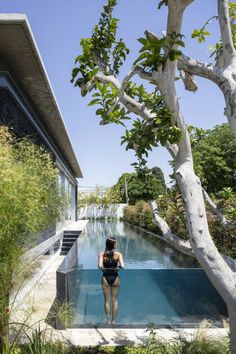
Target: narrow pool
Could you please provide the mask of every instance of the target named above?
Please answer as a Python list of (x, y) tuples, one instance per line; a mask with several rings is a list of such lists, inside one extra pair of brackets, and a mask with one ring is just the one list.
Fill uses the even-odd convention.
[(87, 327), (106, 326), (106, 318), (104, 312), (103, 294), (101, 286), (101, 273), (97, 268), (98, 253), (105, 248), (105, 239), (110, 236), (116, 237), (118, 244), (118, 250), (124, 255), (125, 269), (119, 272), (121, 283), (118, 300), (118, 313), (116, 327), (145, 327), (150, 323), (154, 326), (170, 327), (174, 326), (189, 327), (195, 326), (198, 322), (205, 318), (209, 319), (219, 326), (228, 313), (223, 301), (209, 281), (204, 272), (195, 260), (180, 253), (169, 246), (161, 240), (147, 233), (134, 228), (122, 222), (90, 221), (58, 271), (63, 273), (63, 277), (59, 278), (58, 282), (65, 282), (65, 284), (59, 284), (59, 288), (64, 290), (66, 301), (72, 305), (75, 314), (69, 326), (74, 327)]

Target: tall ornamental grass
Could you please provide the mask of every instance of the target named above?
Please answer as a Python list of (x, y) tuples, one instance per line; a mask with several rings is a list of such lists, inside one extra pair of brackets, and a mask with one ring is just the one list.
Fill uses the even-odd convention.
[(21, 256), (29, 239), (36, 233), (45, 229), (54, 223), (58, 217), (63, 206), (63, 202), (57, 190), (57, 170), (53, 162), (53, 158), (43, 147), (35, 145), (28, 139), (19, 139), (10, 132), (8, 128), (2, 126), (0, 129), (0, 351), (8, 332), (9, 308), (9, 293), (13, 286), (13, 274), (20, 266), (21, 260)]

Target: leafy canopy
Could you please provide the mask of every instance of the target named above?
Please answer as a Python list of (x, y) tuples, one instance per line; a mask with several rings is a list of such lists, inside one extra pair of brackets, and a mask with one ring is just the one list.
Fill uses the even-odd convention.
[[(112, 16), (117, 0), (109, 0), (103, 8), (98, 24), (94, 27), (91, 38), (81, 39), (81, 45), (82, 53), (78, 55), (75, 61), (76, 65), (72, 72), (72, 81), (74, 85), (80, 87), (82, 96), (86, 95), (88, 91), (93, 90), (92, 99), (88, 106), (97, 105), (96, 115), (101, 117), (100, 125), (114, 123), (126, 126), (125, 122), (132, 118), (130, 113), (123, 103), (122, 99), (120, 98), (121, 92), (115, 85), (106, 83), (99, 78), (99, 75), (112, 76), (116, 78), (123, 63), (129, 51), (122, 39), (117, 40), (117, 29), (118, 19)], [(151, 172), (146, 168), (148, 152), (159, 144), (164, 145), (168, 142), (173, 143), (177, 142), (181, 136), (181, 130), (171, 123), (172, 116), (170, 112), (165, 108), (162, 96), (157, 90), (153, 90), (150, 94), (142, 85), (138, 85), (130, 80), (124, 86), (124, 96), (127, 95), (149, 110), (150, 114), (150, 119), (139, 118), (134, 120), (131, 128), (126, 130), (121, 142), (122, 144), (126, 144), (126, 149), (132, 149), (135, 153), (138, 162), (133, 164), (140, 176), (143, 170), (143, 177), (147, 178), (148, 172), (151, 176)], [(134, 68), (139, 64), (146, 71), (150, 72), (156, 69), (158, 65), (164, 65), (168, 57), (171, 60), (177, 60), (182, 53), (175, 46), (184, 46), (181, 34), (173, 33), (166, 38), (158, 39), (147, 33), (145, 33), (146, 38), (140, 38), (139, 41), (143, 46), (140, 50), (141, 54), (134, 63)]]
[(229, 124), (223, 124), (217, 126), (211, 130), (204, 131), (198, 129), (191, 133), (193, 148), (193, 156), (195, 169), (196, 173), (200, 178), (205, 189), (210, 193), (215, 193), (226, 187), (231, 188), (236, 192), (236, 142)]
[(130, 204), (134, 204), (141, 200), (147, 201), (155, 199), (159, 195), (165, 193), (166, 187), (162, 170), (158, 167), (154, 167), (145, 173), (145, 168), (141, 175), (138, 173), (125, 173), (120, 176), (116, 184), (112, 188), (112, 190), (117, 192), (121, 197), (121, 202), (126, 203), (126, 198), (125, 183), (127, 186), (127, 192)]
[[(117, 2), (116, 0), (108, 0), (108, 4), (104, 5), (98, 24), (94, 28), (91, 38), (82, 38), (80, 43), (83, 53), (77, 56), (75, 62), (78, 66), (72, 70), (72, 82), (77, 86), (82, 87), (82, 85), (86, 83), (97, 74), (99, 70), (98, 61), (103, 62), (103, 69), (106, 74), (118, 74), (121, 67), (129, 51), (122, 38), (116, 40), (118, 19), (113, 17), (112, 14), (114, 8)], [(86, 91), (81, 93), (86, 94)], [(96, 55), (96, 61), (94, 59)]]

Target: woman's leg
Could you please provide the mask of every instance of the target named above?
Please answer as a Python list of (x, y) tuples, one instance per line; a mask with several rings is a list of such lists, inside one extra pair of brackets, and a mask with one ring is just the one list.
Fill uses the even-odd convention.
[(118, 295), (120, 283), (120, 280), (118, 276), (115, 281), (111, 287), (112, 297), (112, 323), (115, 323), (117, 315), (118, 309)]
[(110, 324), (110, 291), (111, 291), (110, 287), (105, 278), (106, 277), (102, 277), (102, 286), (104, 297), (104, 308), (107, 320), (107, 323)]

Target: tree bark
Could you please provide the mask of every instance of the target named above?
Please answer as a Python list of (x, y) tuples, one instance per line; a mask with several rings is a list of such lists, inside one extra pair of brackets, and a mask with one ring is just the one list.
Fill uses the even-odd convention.
[(229, 316), (230, 337), (230, 342), (231, 350), (232, 354), (235, 354), (236, 352), (236, 334), (235, 336), (236, 330), (236, 298), (233, 303), (227, 304), (227, 305)]
[(190, 245), (189, 241), (185, 241), (176, 235), (172, 232), (169, 226), (166, 222), (159, 214), (157, 204), (155, 200), (151, 201), (148, 202), (151, 208), (153, 216), (153, 223), (157, 225), (161, 231), (163, 236), (163, 239), (173, 247), (179, 251), (184, 254), (195, 258), (195, 256)]
[(234, 134), (236, 137), (236, 57), (233, 57), (229, 65), (223, 69), (222, 70), (223, 83), (219, 86), (224, 96), (226, 106), (225, 109), (225, 114), (231, 127)]

